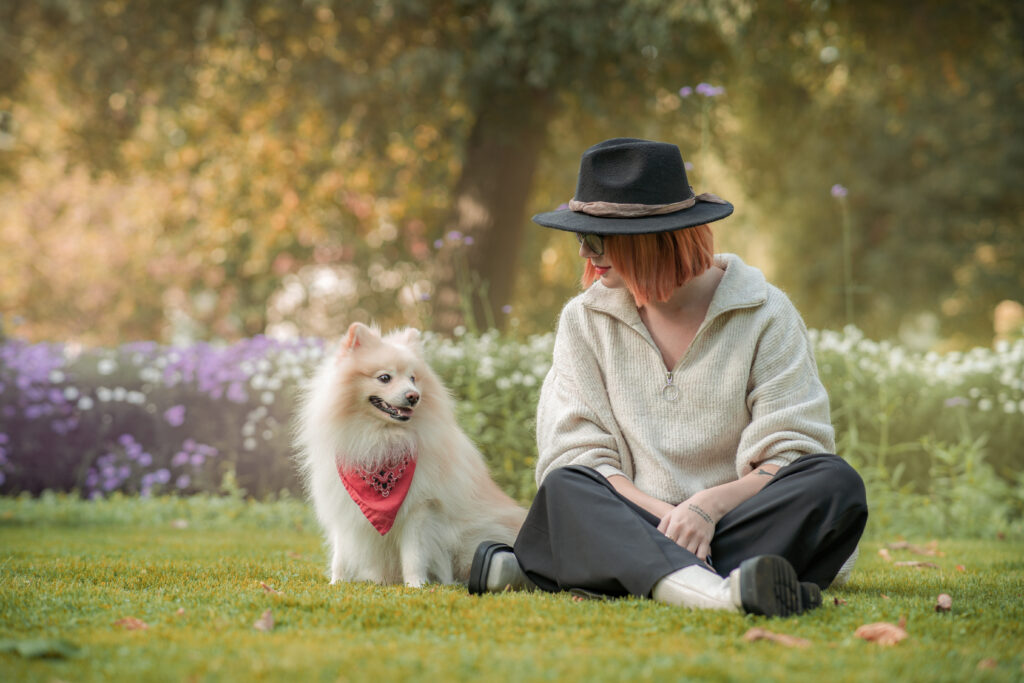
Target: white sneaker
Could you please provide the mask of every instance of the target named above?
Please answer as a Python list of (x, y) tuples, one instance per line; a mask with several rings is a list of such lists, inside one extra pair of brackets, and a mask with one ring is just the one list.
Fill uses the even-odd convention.
[(829, 587), (842, 587), (847, 583), (851, 574), (859, 554), (859, 546), (854, 549), (850, 557), (844, 563), (839, 570)]
[(652, 599), (665, 604), (704, 609), (718, 609), (770, 616), (786, 616), (803, 612), (800, 583), (791, 565), (781, 556), (765, 555), (746, 560), (725, 579), (700, 565), (694, 565), (675, 571), (659, 581), (652, 590)]

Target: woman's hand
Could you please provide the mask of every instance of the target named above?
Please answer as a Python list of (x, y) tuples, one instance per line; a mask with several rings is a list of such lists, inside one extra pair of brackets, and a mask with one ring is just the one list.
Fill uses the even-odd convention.
[(661, 519), (658, 530), (679, 545), (694, 553), (701, 561), (706, 561), (718, 519), (712, 516), (712, 507), (704, 501), (701, 492), (677, 505)]

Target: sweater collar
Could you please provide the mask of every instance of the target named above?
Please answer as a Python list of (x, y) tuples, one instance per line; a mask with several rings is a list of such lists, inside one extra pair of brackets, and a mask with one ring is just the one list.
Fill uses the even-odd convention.
[[(704, 321), (705, 325), (722, 313), (736, 309), (760, 306), (767, 301), (767, 282), (761, 271), (744, 263), (736, 254), (715, 254), (714, 263), (726, 270), (714, 294)], [(606, 313), (621, 320), (645, 334), (646, 330), (634, 301), (627, 288), (608, 288), (598, 280), (581, 295), (582, 304), (587, 308)]]

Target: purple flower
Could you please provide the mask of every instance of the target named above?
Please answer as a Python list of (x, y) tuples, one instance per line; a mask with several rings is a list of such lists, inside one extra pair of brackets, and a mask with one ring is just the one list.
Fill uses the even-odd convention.
[(459, 231), (453, 230), (446, 233), (446, 238), (448, 241), (457, 242), (461, 241), (464, 235)]
[(170, 472), (166, 469), (161, 468), (154, 473), (154, 481), (161, 483), (166, 483), (170, 480), (171, 476)]
[(431, 297), (432, 296), (428, 293), (422, 293), (419, 298), (420, 301), (430, 301)]
[(250, 399), (246, 391), (245, 391), (241, 382), (232, 382), (229, 387), (225, 397), (230, 401), (237, 404), (245, 404)]
[(686, 171), (692, 171), (694, 168), (693, 162), (684, 162), (684, 167)]
[(563, 203), (558, 206), (556, 210), (568, 210), (569, 206), (568, 203)]
[(137, 461), (140, 467), (148, 467), (152, 462), (152, 456), (148, 453), (144, 452), (139, 455)]
[(193, 455), (190, 459), (191, 464), (195, 467), (199, 467), (204, 463), (204, 458), (202, 454), (197, 453)]
[(963, 397), (958, 396), (949, 398), (944, 401), (944, 405), (949, 408), (968, 406), (970, 405), (970, 401)]
[(725, 90), (724, 87), (716, 87), (706, 83), (699, 83), (695, 89), (696, 93), (706, 97), (715, 97), (724, 94)]
[(466, 236), (463, 241), (463, 242), (466, 246), (470, 246), (474, 244), (474, 238), (471, 236)]
[(505, 314), (510, 314), (513, 310), (511, 305), (505, 304), (507, 305), (502, 306), (501, 311)]
[(177, 452), (173, 457), (171, 461), (171, 465), (177, 467), (183, 466), (189, 462), (189, 454), (184, 452)]
[(176, 483), (176, 487), (179, 489), (185, 489), (190, 485), (191, 481), (189, 475), (183, 474), (177, 478)]
[(832, 186), (830, 190), (832, 197), (839, 199), (840, 198), (844, 198), (847, 196), (848, 192), (847, 188), (842, 185), (837, 183)]
[(443, 240), (439, 239), (437, 239), (433, 244), (434, 248), (436, 249), (440, 249), (442, 248), (444, 244)]
[(687, 98), (693, 94), (693, 88), (689, 86), (684, 86), (677, 92), (681, 98)]
[(180, 427), (184, 422), (186, 410), (184, 405), (179, 404), (167, 409), (164, 413), (163, 416), (167, 423), (174, 427)]

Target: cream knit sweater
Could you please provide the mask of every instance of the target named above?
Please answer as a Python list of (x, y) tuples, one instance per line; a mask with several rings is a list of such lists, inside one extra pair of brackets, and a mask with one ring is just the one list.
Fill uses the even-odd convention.
[[(645, 493), (675, 505), (701, 490), (737, 479), (763, 463), (787, 465), (803, 454), (835, 452), (827, 392), (821, 384), (803, 320), (784, 293), (767, 283), (762, 273), (731, 254), (716, 255), (715, 262), (726, 270), (693, 343), (670, 374), (627, 289), (611, 289), (598, 282), (567, 303), (560, 316), (551, 368), (542, 386), (537, 415), (538, 462), (536, 474), (538, 485), (552, 469), (573, 464), (588, 465), (606, 476), (623, 474)], [(667, 383), (679, 390), (674, 402), (665, 397)]]

